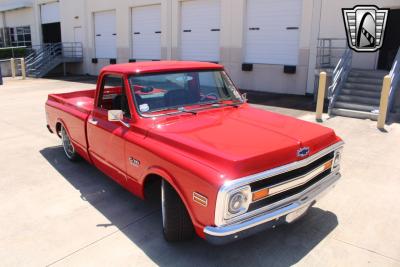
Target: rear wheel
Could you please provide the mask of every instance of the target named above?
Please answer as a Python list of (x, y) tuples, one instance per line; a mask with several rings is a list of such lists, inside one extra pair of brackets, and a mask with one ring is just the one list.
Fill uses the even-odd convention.
[(66, 130), (65, 130), (64, 126), (61, 126), (61, 134), (62, 144), (66, 157), (71, 161), (76, 161), (78, 158), (78, 154), (77, 154), (75, 149)]
[(162, 188), (161, 193), (162, 197), (161, 202), (162, 210), (162, 214), (163, 230), (165, 239), (170, 242), (188, 240), (194, 237), (194, 229), (189, 215), (187, 211), (185, 206), (177, 193), (174, 189), (169, 183), (162, 179)]

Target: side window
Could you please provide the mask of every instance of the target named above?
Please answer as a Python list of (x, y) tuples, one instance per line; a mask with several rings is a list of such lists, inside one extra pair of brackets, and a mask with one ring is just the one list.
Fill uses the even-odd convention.
[(107, 75), (103, 77), (99, 98), (98, 107), (105, 110), (121, 110), (124, 112), (124, 116), (130, 118), (131, 116), (125, 90), (124, 81), (122, 77), (114, 75)]

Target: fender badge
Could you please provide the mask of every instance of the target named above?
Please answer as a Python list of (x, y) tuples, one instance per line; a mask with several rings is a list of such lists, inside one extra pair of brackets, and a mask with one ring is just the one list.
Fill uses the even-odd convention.
[(208, 203), (208, 198), (196, 192), (193, 192), (193, 201), (201, 205), (202, 206), (207, 207)]
[(307, 157), (305, 156), (309, 155), (310, 150), (309, 147), (303, 147), (298, 150), (297, 151), (297, 156), (300, 157)]
[(131, 165), (136, 166), (136, 167), (140, 165), (140, 161), (136, 159), (132, 158), (134, 157), (130, 157), (128, 158)]

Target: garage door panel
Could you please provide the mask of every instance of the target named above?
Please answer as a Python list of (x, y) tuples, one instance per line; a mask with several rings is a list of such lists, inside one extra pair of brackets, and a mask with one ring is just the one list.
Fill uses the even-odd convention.
[(220, 4), (219, 0), (197, 0), (193, 1), (185, 1), (181, 3), (181, 58), (185, 60), (219, 61), (220, 31), (219, 33), (220, 25)]
[(140, 59), (160, 59), (161, 57), (161, 5), (151, 5), (153, 6), (138, 7), (132, 9), (132, 30), (133, 34), (132, 41), (132, 54), (133, 58)]
[(95, 35), (95, 50), (97, 58), (116, 58), (117, 53), (116, 42), (116, 22), (115, 11), (105, 11), (103, 12), (98, 12), (94, 13)]
[[(278, 1), (270, 0), (247, 0), (247, 12), (246, 16), (247, 20), (246, 35), (246, 44), (245, 61), (251, 63), (279, 64), (298, 65), (299, 37), (299, 30), (301, 15), (302, 0), (282, 0)], [(287, 27), (294, 27), (298, 29), (287, 29)]]
[(40, 7), (41, 23), (44, 24), (51, 23), (60, 22), (60, 17), (59, 2), (54, 2), (50, 3), (46, 3), (41, 5)]

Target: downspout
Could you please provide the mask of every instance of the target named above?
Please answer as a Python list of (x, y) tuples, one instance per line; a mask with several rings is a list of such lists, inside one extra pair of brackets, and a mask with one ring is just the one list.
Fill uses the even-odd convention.
[(5, 13), (3, 10), (1, 17), (2, 15), (2, 20), (3, 28), (2, 26), (3, 39), (3, 43), (4, 47), (7, 47), (6, 36), (6, 24)]

